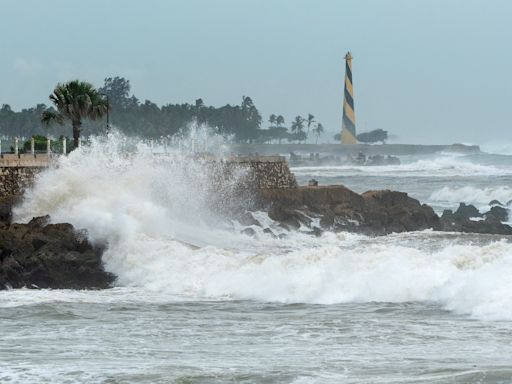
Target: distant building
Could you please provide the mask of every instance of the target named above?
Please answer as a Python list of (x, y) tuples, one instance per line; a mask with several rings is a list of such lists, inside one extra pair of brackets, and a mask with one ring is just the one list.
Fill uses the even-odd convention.
[(345, 70), (344, 100), (343, 105), (343, 115), (341, 137), (341, 144), (357, 144), (356, 132), (355, 117), (352, 76), (352, 56), (349, 51), (345, 56), (346, 63)]

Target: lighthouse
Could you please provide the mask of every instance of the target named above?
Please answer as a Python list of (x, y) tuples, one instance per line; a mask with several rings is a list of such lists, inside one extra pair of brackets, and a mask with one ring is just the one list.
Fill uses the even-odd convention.
[(341, 144), (357, 144), (355, 120), (355, 114), (353, 93), (352, 70), (352, 56), (349, 51), (345, 56), (345, 79), (344, 90), (343, 113), (341, 137)]

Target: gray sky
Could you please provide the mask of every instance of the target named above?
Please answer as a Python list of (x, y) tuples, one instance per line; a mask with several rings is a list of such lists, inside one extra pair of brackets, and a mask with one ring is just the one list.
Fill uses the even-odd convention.
[(296, 115), (311, 112), (332, 134), (340, 129), (344, 69), (343, 56), (348, 49), (352, 51), (357, 132), (379, 128), (385, 129), (396, 136), (395, 142), (430, 143), (512, 141), (512, 0), (435, 0), (381, 1), (289, 0), (117, 0), (0, 0), (0, 104), (9, 103), (15, 110), (41, 102), (49, 103), (47, 98), (57, 82), (78, 78), (90, 81), (99, 87), (107, 76), (124, 76), (131, 81), (133, 93), (142, 100), (149, 99), (160, 105), (171, 102), (191, 102), (200, 97), (208, 104), (217, 105), (240, 103), (242, 95), (251, 96), (266, 121), (270, 113), (283, 114), (288, 122)]

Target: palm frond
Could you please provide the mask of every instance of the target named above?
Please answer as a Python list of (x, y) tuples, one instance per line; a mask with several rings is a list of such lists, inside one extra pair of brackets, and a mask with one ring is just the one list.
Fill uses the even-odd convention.
[(41, 123), (46, 126), (48, 126), (52, 123), (54, 122), (61, 125), (65, 122), (64, 121), (63, 116), (59, 113), (49, 110), (42, 112), (41, 121)]

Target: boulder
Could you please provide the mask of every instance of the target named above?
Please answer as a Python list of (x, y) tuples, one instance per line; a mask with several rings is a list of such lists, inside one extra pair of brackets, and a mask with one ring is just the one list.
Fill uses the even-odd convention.
[(467, 205), (464, 203), (460, 203), (460, 204), (457, 210), (453, 214), (455, 219), (458, 220), (465, 220), (476, 217), (483, 217), (483, 216), (475, 206), (471, 205), (472, 204)]
[(0, 224), (0, 289), (26, 287), (30, 288), (91, 289), (108, 288), (116, 278), (111, 274), (104, 271), (101, 259), (102, 248), (91, 245), (87, 239), (84, 232), (76, 231), (71, 224), (47, 224), (49, 217), (40, 217), (34, 219), (27, 224)]
[(273, 238), (277, 238), (277, 237), (274, 233), (270, 228), (265, 228), (263, 231), (263, 233), (265, 233), (269, 235)]
[(258, 220), (254, 218), (251, 212), (246, 211), (238, 215), (237, 219), (241, 225), (247, 226), (251, 226), (253, 225), (257, 226), (261, 226), (261, 224)]
[(390, 191), (370, 191), (360, 195), (341, 185), (333, 186), (310, 186), (284, 190), (274, 190), (262, 191), (262, 200), (269, 204), (269, 218), (279, 222), (285, 228), (299, 228), (301, 223), (310, 227), (313, 217), (319, 218), (321, 227), (329, 230), (358, 232), (372, 234), (382, 234), (425, 229), (429, 228), (440, 229), (439, 218), (430, 206), (422, 205), (405, 193)]
[(363, 216), (370, 231), (376, 234), (384, 234), (394, 232), (417, 231), (432, 228), (436, 230), (441, 228), (439, 218), (430, 206), (421, 203), (416, 199), (409, 197), (407, 193), (385, 190), (379, 191), (369, 191), (362, 194), (365, 204), (365, 208)]
[(19, 202), (20, 197), (17, 195), (10, 195), (8, 196), (4, 196), (0, 198), (0, 223), (10, 223), (12, 217), (11, 210), (14, 205)]
[(254, 229), (249, 227), (250, 228), (246, 228), (241, 231), (241, 233), (246, 235), (249, 236), (253, 237), (256, 236), (256, 233)]
[(503, 222), (508, 220), (508, 210), (500, 206), (496, 205), (491, 207), (491, 208), (488, 212), (483, 215), (487, 218), (490, 214), (491, 215), (496, 218), (500, 221)]
[(488, 205), (491, 206), (496, 206), (494, 205), (503, 206), (503, 204), (499, 201), (495, 199), (493, 200), (491, 200)]

